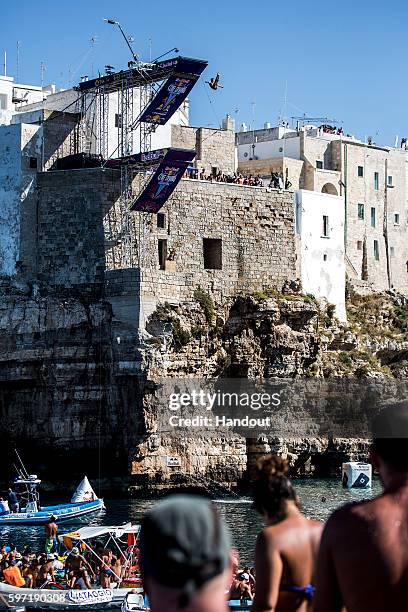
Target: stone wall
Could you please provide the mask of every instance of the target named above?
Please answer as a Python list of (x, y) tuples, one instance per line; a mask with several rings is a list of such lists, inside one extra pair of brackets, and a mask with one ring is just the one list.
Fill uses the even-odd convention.
[(219, 172), (230, 174), (235, 171), (235, 136), (233, 130), (228, 130), (187, 126), (172, 125), (172, 146), (179, 148), (195, 149), (197, 153), (194, 163), (199, 170), (204, 169), (207, 174), (211, 174), (214, 168)]
[(34, 125), (21, 124), (0, 127), (0, 275), (10, 276), (16, 273), (19, 261), (31, 268), (32, 260), (32, 249), (27, 245), (32, 245), (36, 225), (35, 208), (36, 200), (35, 191), (37, 162), (40, 158), (41, 152), (40, 126)]
[[(165, 215), (164, 229), (157, 228), (157, 216), (153, 214), (149, 227), (142, 240), (141, 273), (141, 301), (144, 320), (153, 311), (159, 301), (183, 301), (192, 299), (195, 289), (199, 286), (210, 292), (219, 300), (243, 291), (254, 291), (269, 287), (281, 288), (285, 281), (296, 278), (296, 262), (294, 224), (293, 193), (289, 192), (231, 184), (213, 183), (184, 179), (173, 196), (160, 212)], [(219, 250), (221, 269), (205, 268), (204, 253), (213, 247)], [(160, 269), (158, 252), (160, 239), (168, 255), (164, 268)], [(205, 239), (219, 240), (218, 243), (204, 243)]]
[(55, 171), (38, 174), (38, 229), (37, 244), (38, 268), (41, 278), (55, 285), (91, 285), (102, 282), (105, 265), (105, 249), (103, 225), (103, 212), (107, 210), (118, 195), (118, 172), (98, 169)]

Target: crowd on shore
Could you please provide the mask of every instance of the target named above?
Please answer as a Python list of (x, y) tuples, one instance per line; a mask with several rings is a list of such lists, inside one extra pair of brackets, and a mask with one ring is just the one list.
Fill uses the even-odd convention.
[[(402, 402), (384, 408), (373, 420), (372, 462), (378, 471), (384, 490), (378, 497), (345, 506), (335, 511), (326, 524), (308, 518), (302, 513), (300, 501), (289, 477), (289, 463), (275, 454), (258, 459), (253, 489), (254, 507), (264, 519), (265, 526), (258, 536), (255, 547), (255, 567), (239, 569), (238, 555), (232, 546), (229, 532), (215, 505), (206, 498), (189, 495), (173, 495), (157, 503), (143, 518), (138, 546), (138, 564), (151, 612), (220, 612), (228, 610), (228, 600), (238, 600), (251, 607), (251, 612), (340, 612), (345, 609), (349, 612), (403, 612), (407, 609), (408, 575), (408, 402)], [(21, 586), (37, 587), (54, 580), (57, 572), (61, 572), (70, 588), (88, 588), (95, 583), (107, 588), (122, 571), (122, 558), (95, 541), (90, 552), (73, 548), (63, 560), (53, 550), (47, 554), (33, 555), (27, 546), (20, 554), (13, 546), (1, 548), (1, 578), (12, 584), (17, 574)], [(46, 547), (56, 543), (56, 524), (51, 522), (46, 528)]]

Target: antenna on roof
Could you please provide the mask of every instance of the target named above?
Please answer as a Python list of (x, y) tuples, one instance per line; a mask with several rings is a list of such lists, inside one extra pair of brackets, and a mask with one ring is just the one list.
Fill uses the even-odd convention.
[(41, 87), (42, 89), (44, 85), (44, 75), (47, 68), (46, 67), (45, 63), (42, 60), (40, 63)]
[(7, 53), (5, 49), (4, 51), (4, 72), (3, 70), (4, 76), (7, 76)]
[(19, 75), (20, 57), (20, 53), (21, 41), (17, 40), (16, 45), (16, 82), (19, 83)]

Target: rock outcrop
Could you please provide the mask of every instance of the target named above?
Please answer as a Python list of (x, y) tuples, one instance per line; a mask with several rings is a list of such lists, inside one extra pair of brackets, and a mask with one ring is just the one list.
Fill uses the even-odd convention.
[[(102, 285), (84, 291), (4, 280), (0, 284), (0, 427), (2, 447), (9, 458), (14, 447), (19, 447), (32, 469), (59, 486), (73, 482), (85, 472), (93, 479), (105, 479), (106, 486), (133, 487), (134, 491), (187, 485), (216, 490), (244, 485), (258, 456), (271, 451), (283, 453), (290, 458), (294, 474), (334, 474), (343, 459), (360, 459), (366, 457), (367, 441), (364, 437), (304, 435), (300, 433), (284, 437), (266, 431), (250, 437), (220, 429), (209, 436), (207, 432), (178, 435), (162, 433), (157, 426), (157, 391), (163, 379), (177, 379), (320, 380), (347, 379), (389, 381), (408, 379), (408, 340), (407, 305), (403, 298), (389, 294), (362, 297), (349, 295), (349, 325), (337, 323), (331, 307), (294, 291), (282, 294), (272, 290), (253, 295), (241, 295), (216, 305), (211, 297), (197, 287), (194, 301), (177, 305), (161, 304), (150, 318), (143, 334), (113, 318), (110, 302), (104, 298)], [(11, 476), (11, 459), (4, 477)]]

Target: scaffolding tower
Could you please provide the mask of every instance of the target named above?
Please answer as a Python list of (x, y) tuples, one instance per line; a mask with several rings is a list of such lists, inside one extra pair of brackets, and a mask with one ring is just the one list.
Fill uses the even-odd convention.
[[(120, 160), (120, 196), (106, 214), (104, 222), (107, 267), (111, 270), (145, 265), (145, 243), (152, 221), (152, 213), (143, 212), (137, 215), (139, 225), (136, 229), (136, 217), (130, 210), (131, 205), (149, 180), (152, 170), (147, 163), (134, 164), (130, 158), (133, 153), (134, 136), (139, 130), (139, 151), (142, 156), (150, 153), (152, 149), (152, 135), (158, 125), (142, 119), (147, 108), (165, 80), (177, 71), (180, 61), (200, 64), (202, 70), (208, 64), (200, 60), (176, 57), (165, 61), (149, 63), (134, 62), (135, 67), (88, 81), (82, 82), (75, 88), (79, 91), (78, 106), (80, 118), (74, 141), (75, 152), (96, 153), (104, 162), (112, 155)], [(117, 111), (115, 115), (115, 123), (117, 130), (117, 147), (112, 152), (113, 142), (109, 137), (109, 120), (112, 114), (112, 95), (117, 92)], [(138, 92), (139, 104), (135, 104), (135, 91)], [(136, 108), (138, 113), (135, 118)]]

